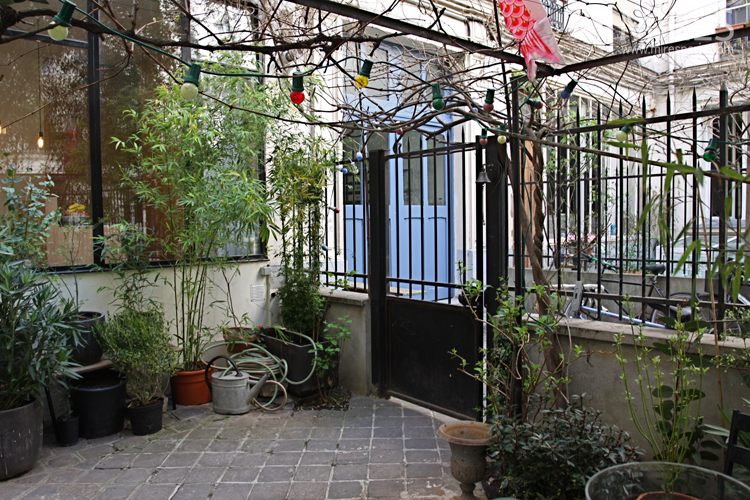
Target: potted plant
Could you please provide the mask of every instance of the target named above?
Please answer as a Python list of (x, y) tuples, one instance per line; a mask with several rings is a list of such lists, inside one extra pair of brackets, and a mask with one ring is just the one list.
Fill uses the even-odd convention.
[(18, 189), (17, 185), (23, 181), (9, 168), (3, 181), (5, 194), (4, 211), (0, 216), (0, 336), (0, 397), (0, 481), (31, 470), (39, 457), (42, 441), (42, 406), (40, 399), (42, 391), (58, 377), (65, 387), (65, 376), (77, 377), (69, 368), (73, 365), (67, 338), (79, 341), (78, 332), (73, 324), (74, 312), (71, 304), (63, 300), (55, 287), (37, 271), (32, 262), (39, 262), (51, 226), (60, 214), (46, 212), (51, 181), (28, 182), (24, 188)]
[(172, 261), (171, 273), (165, 279), (172, 290), (174, 312), (171, 326), (179, 352), (180, 370), (174, 377), (175, 401), (179, 404), (201, 404), (210, 401), (210, 393), (204, 380), (202, 355), (214, 333), (204, 321), (213, 304), (210, 293), (213, 274), (223, 266), (232, 265), (226, 248), (243, 240), (243, 235), (254, 233), (268, 239), (272, 208), (264, 187), (257, 177), (255, 167), (262, 151), (270, 119), (264, 114), (249, 113), (240, 109), (270, 109), (274, 104), (274, 97), (263, 85), (251, 86), (242, 78), (223, 77), (219, 79), (205, 78), (202, 84), (236, 103), (233, 109), (212, 100), (187, 101), (181, 97), (179, 87), (158, 87), (155, 98), (146, 103), (142, 111), (129, 110), (124, 114), (137, 123), (137, 132), (126, 141), (114, 140), (116, 146), (133, 155), (134, 162), (125, 168), (123, 183), (134, 191), (141, 202), (159, 212), (160, 229), (154, 235), (161, 257)]
[(280, 325), (265, 330), (264, 341), (272, 354), (285, 358), (289, 366), (290, 393), (302, 396), (314, 393), (318, 386), (314, 376), (314, 353), (310, 348), (323, 341), (323, 321), (327, 300), (320, 292), (321, 284), (321, 262), (324, 257), (322, 241), (323, 234), (322, 221), (324, 210), (324, 191), (331, 179), (331, 174), (334, 170), (333, 151), (321, 138), (288, 134), (277, 140), (271, 159), (272, 169), (270, 176), (271, 192), (278, 205), (280, 228), (278, 253), (281, 265), (279, 276), (284, 280), (278, 291), (281, 306), (279, 315)]
[(78, 443), (79, 439), (79, 417), (72, 410), (72, 403), (69, 391), (65, 390), (64, 395), (65, 400), (61, 413), (56, 417), (58, 436), (58, 441), (61, 446), (72, 446)]
[(154, 308), (149, 311), (143, 311), (124, 309), (109, 318), (106, 324), (97, 330), (97, 335), (104, 351), (116, 370), (126, 378), (128, 390), (133, 397), (125, 411), (131, 422), (134, 435), (143, 435), (152, 434), (161, 430), (163, 401), (164, 376), (171, 376), (177, 365), (177, 353), (170, 345), (171, 336), (167, 328), (162, 310)]

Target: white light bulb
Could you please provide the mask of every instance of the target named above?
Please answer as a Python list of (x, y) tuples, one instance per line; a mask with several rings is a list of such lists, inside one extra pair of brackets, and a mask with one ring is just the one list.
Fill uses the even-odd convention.
[(49, 36), (54, 40), (58, 41), (62, 41), (69, 35), (69, 30), (66, 26), (58, 25), (48, 31)]
[(192, 100), (196, 98), (198, 94), (198, 88), (195, 84), (187, 82), (183, 84), (181, 88), (181, 94), (183, 98), (188, 100)]
[(622, 130), (620, 130), (616, 133), (616, 137), (617, 141), (622, 142), (626, 142), (628, 138), (628, 133)]
[(42, 149), (44, 146), (44, 140), (42, 135), (40, 134), (39, 138), (38, 136), (37, 144), (38, 148)]
[(497, 138), (497, 142), (500, 144), (504, 144), (508, 141), (507, 140), (506, 136), (503, 135), (499, 135)]

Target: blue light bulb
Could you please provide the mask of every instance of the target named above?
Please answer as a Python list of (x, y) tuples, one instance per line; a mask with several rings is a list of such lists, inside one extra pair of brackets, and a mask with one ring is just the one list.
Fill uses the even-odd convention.
[(362, 152), (358, 152), (357, 151), (356, 156), (357, 161), (362, 161), (364, 157)]
[(567, 89), (563, 89), (561, 92), (561, 98), (565, 100), (569, 99), (571, 95), (570, 92), (567, 91)]

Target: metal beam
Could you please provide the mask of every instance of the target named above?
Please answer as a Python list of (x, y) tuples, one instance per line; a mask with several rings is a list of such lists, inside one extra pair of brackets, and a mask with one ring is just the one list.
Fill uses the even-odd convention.
[(689, 48), (701, 46), (750, 36), (750, 27), (745, 27), (733, 31), (729, 36), (727, 32), (716, 33), (691, 39), (641, 49), (637, 49), (632, 52), (608, 56), (578, 63), (571, 64), (558, 69), (552, 69), (548, 66), (543, 69), (540, 65), (538, 73), (539, 77), (550, 76), (554, 76), (614, 64), (677, 51)]
[[(436, 42), (465, 50), (471, 53), (480, 54), (512, 63), (519, 64), (525, 67), (525, 63), (523, 57), (457, 37), (392, 18), (379, 14), (329, 0), (286, 0), (289, 2), (355, 19), (364, 23), (383, 27), (398, 32), (416, 36)], [(552, 72), (552, 68), (543, 64), (539, 64), (539, 71)]]

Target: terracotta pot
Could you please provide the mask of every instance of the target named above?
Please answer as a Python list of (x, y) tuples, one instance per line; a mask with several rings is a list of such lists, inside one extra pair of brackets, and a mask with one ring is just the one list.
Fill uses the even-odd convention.
[(227, 351), (232, 354), (236, 354), (252, 347), (250, 343), (258, 343), (258, 335), (254, 332), (255, 328), (245, 327), (226, 327), (223, 333), (224, 340), (229, 343), (227, 346)]
[[(212, 398), (211, 393), (205, 379), (204, 370), (198, 370), (187, 372), (177, 372), (173, 377), (173, 388), (174, 392), (173, 397), (176, 404), (188, 406), (189, 405), (199, 405), (211, 402)], [(213, 367), (209, 369), (209, 377), (213, 372)]]

